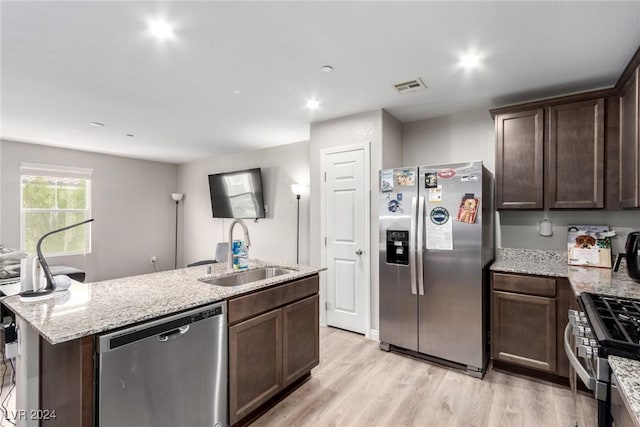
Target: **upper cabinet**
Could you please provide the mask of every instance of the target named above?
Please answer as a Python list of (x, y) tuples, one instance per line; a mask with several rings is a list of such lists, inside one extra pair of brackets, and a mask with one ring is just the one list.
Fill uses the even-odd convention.
[(639, 173), (639, 126), (640, 118), (639, 97), (640, 91), (639, 80), (640, 66), (632, 74), (621, 89), (619, 105), (620, 111), (619, 152), (619, 205), (623, 208), (628, 208), (639, 207), (640, 180)]
[(604, 208), (604, 148), (605, 102), (603, 98), (547, 107), (546, 160), (545, 164), (547, 176), (545, 192), (547, 207), (553, 209), (582, 208)]
[(534, 209), (543, 208), (543, 109), (534, 109), (513, 113), (500, 114), (495, 117), (497, 141), (496, 174), (496, 197), (498, 209)]
[(495, 120), (496, 130), (496, 191), (497, 209), (600, 209), (640, 208), (640, 48), (638, 48), (614, 87), (494, 109), (490, 111)]
[(604, 123), (604, 97), (584, 101), (561, 103), (550, 105), (539, 104), (537, 108), (512, 112), (503, 110), (495, 116), (497, 145), (496, 166), (497, 209), (539, 209), (604, 208), (604, 146), (605, 140)]

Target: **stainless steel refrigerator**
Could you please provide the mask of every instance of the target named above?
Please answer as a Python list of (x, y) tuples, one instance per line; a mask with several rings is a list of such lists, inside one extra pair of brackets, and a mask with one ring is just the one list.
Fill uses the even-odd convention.
[(380, 332), (381, 349), (404, 351), (462, 368), (472, 375), (482, 377), (488, 360), (487, 336), (488, 324), (488, 268), (494, 256), (493, 234), (494, 208), (492, 174), (479, 162), (472, 162), (380, 170), (379, 210), (380, 214)]

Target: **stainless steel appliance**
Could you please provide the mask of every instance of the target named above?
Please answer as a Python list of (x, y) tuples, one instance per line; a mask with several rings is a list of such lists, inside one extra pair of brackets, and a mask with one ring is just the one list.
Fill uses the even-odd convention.
[(564, 334), (564, 345), (571, 367), (570, 379), (575, 398), (577, 375), (598, 401), (598, 427), (608, 427), (612, 425), (611, 404), (616, 392), (607, 358), (612, 355), (640, 360), (640, 300), (592, 293), (582, 293), (578, 298), (582, 311), (569, 310), (569, 321)]
[(385, 170), (380, 171), (379, 209), (380, 213), (380, 340), (382, 350), (396, 350), (408, 352), (466, 369), (469, 374), (482, 377), (488, 360), (488, 353), (486, 332), (488, 328), (488, 266), (493, 259), (493, 220), (494, 214), (493, 191), (493, 177), (480, 162), (470, 162)]
[(100, 427), (117, 426), (155, 427), (162, 426), (192, 426), (225, 427), (227, 423), (227, 348), (226, 301), (203, 307), (100, 336), (98, 342), (97, 359), (97, 423)]

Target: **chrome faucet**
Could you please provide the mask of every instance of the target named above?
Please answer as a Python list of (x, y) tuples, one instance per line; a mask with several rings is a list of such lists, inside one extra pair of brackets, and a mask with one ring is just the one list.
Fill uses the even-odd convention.
[(242, 227), (244, 232), (244, 240), (247, 250), (251, 244), (249, 236), (249, 232), (245, 222), (240, 219), (234, 219), (229, 227), (228, 242), (229, 242), (228, 249), (228, 268), (232, 270), (233, 268), (233, 257), (232, 253), (233, 239), (233, 230), (235, 225), (239, 223)]

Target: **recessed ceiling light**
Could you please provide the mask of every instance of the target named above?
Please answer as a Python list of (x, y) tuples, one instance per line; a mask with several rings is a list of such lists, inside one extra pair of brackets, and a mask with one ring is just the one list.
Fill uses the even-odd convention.
[(242, 92), (239, 90), (233, 90), (233, 94), (238, 95)]
[(154, 36), (159, 39), (163, 40), (171, 38), (174, 36), (174, 30), (172, 26), (167, 22), (160, 19), (149, 21), (148, 26), (149, 32)]
[(320, 102), (316, 99), (315, 98), (307, 100), (305, 107), (310, 110), (315, 110), (319, 108), (320, 106)]
[(325, 65), (320, 68), (320, 71), (327, 73), (329, 73), (333, 71), (333, 67), (329, 65)]
[(89, 124), (90, 126), (99, 127), (103, 127), (105, 126), (104, 123), (98, 122), (90, 122)]
[(469, 69), (475, 68), (479, 66), (481, 61), (482, 57), (481, 55), (475, 52), (470, 52), (460, 56), (459, 65), (464, 68)]

